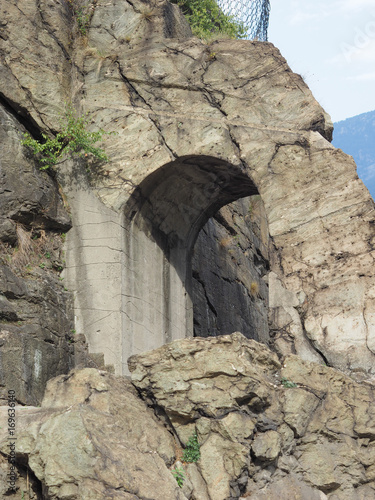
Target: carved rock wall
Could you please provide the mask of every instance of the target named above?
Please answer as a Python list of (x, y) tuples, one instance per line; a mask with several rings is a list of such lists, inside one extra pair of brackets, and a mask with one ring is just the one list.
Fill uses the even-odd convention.
[(207, 220), (226, 204), (242, 197), (260, 194), (268, 224), (270, 250), (269, 297), (271, 338), (280, 353), (294, 352), (307, 359), (323, 361), (346, 370), (357, 370), (366, 378), (374, 373), (374, 337), (375, 313), (373, 267), (374, 203), (356, 174), (353, 160), (331, 146), (332, 124), (300, 77), (292, 73), (278, 51), (269, 43), (221, 40), (208, 45), (192, 37), (179, 9), (165, 1), (93, 1), (85, 36), (80, 35), (69, 1), (11, 1), (2, 4), (0, 96), (11, 115), (35, 136), (57, 132), (65, 101), (72, 101), (78, 110), (89, 114), (93, 131), (99, 127), (118, 132), (103, 141), (112, 162), (106, 165), (91, 164), (91, 176), (82, 161), (61, 163), (56, 174), (70, 205), (74, 229), (68, 233), (66, 283), (75, 296), (76, 331), (87, 335), (91, 352), (104, 353), (106, 364), (113, 364), (117, 373), (126, 373), (127, 356), (193, 333), (193, 321), (191, 257), (196, 238)]

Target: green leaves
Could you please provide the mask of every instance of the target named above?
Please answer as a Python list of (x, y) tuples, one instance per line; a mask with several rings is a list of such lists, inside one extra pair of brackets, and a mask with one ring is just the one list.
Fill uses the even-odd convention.
[(108, 161), (108, 157), (103, 149), (94, 145), (105, 135), (110, 135), (115, 132), (107, 132), (102, 129), (95, 132), (89, 132), (86, 128), (89, 122), (87, 115), (77, 117), (73, 108), (71, 105), (67, 105), (64, 118), (60, 122), (61, 130), (53, 139), (42, 133), (43, 142), (32, 138), (29, 133), (25, 133), (21, 144), (31, 149), (34, 155), (36, 155), (41, 164), (40, 169), (45, 170), (55, 165), (62, 160), (68, 153), (73, 156), (84, 157), (89, 154), (102, 161)]
[(212, 36), (220, 34), (239, 39), (246, 37), (246, 27), (241, 23), (236, 21), (233, 16), (226, 15), (219, 7), (216, 0), (172, 0), (172, 3), (177, 3), (181, 7), (183, 12), (187, 18), (194, 34), (200, 38), (207, 39), (212, 38)]
[(171, 471), (176, 480), (177, 483), (180, 488), (182, 489), (185, 478), (185, 473), (183, 468), (181, 467), (177, 467)]
[(42, 135), (44, 142), (40, 142), (34, 139), (26, 132), (24, 135), (24, 140), (21, 141), (21, 144), (31, 149), (34, 154), (39, 157), (39, 160), (42, 165), (39, 169), (44, 170), (51, 166), (56, 164), (61, 155), (62, 146), (57, 138), (53, 139), (48, 138), (44, 133)]
[[(183, 463), (192, 463), (197, 462), (200, 458), (200, 446), (198, 442), (196, 431), (189, 439), (185, 448), (183, 452), (182, 459)], [(176, 462), (174, 467), (171, 471), (176, 480), (179, 487), (182, 488), (184, 483), (185, 477), (186, 479), (184, 468), (182, 467), (180, 462)]]
[(87, 3), (83, 5), (79, 8), (78, 7), (79, 2), (75, 0), (67, 0), (72, 10), (73, 15), (77, 22), (78, 28), (82, 36), (86, 36), (88, 28), (90, 24), (90, 9), (92, 12), (95, 8), (95, 3), (91, 0)]
[(282, 377), (281, 382), (284, 387), (289, 388), (293, 388), (297, 387), (297, 384), (291, 381), (284, 377)]
[(81, 34), (81, 35), (85, 36), (87, 33), (87, 29), (89, 25), (90, 21), (90, 17), (89, 15), (84, 13), (83, 9), (80, 9), (75, 12), (77, 20), (78, 27)]
[(196, 462), (200, 459), (200, 446), (198, 442), (197, 434), (195, 432), (189, 439), (185, 449), (184, 450), (182, 460), (185, 462), (191, 463)]

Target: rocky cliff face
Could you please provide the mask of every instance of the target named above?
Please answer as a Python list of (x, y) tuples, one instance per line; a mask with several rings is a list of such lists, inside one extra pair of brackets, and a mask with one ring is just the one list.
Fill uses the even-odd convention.
[[(74, 330), (87, 336), (89, 347), (118, 373), (128, 374), (126, 361), (129, 356), (193, 334), (226, 333), (240, 328), (247, 336), (271, 342), (281, 354), (296, 353), (306, 359), (324, 362), (345, 370), (356, 370), (365, 378), (374, 375), (374, 310), (372, 260), (374, 206), (358, 178), (352, 160), (331, 146), (332, 124), (300, 77), (292, 73), (278, 51), (271, 44), (243, 41), (219, 40), (208, 44), (194, 38), (178, 7), (163, 0), (154, 2), (117, 0), (88, 2), (62, 0), (57, 2), (25, 1), (2, 4), (0, 97), (3, 109), (11, 118), (15, 132), (13, 142), (1, 145), (11, 158), (24, 154), (18, 142), (25, 127), (35, 138), (56, 133), (67, 102), (72, 102), (78, 113), (87, 113), (90, 130), (116, 131), (102, 143), (111, 159), (107, 165), (67, 158), (53, 172), (69, 204), (73, 225), (66, 238), (65, 286), (74, 293)], [(260, 196), (264, 209), (262, 228), (267, 228), (260, 241), (243, 206), (215, 217), (219, 224), (210, 221), (197, 241), (201, 229), (221, 207), (246, 196)], [(49, 226), (65, 232), (60, 209), (40, 207)], [(3, 231), (12, 233), (8, 215)], [(193, 246), (197, 255), (192, 272)], [(218, 241), (210, 245), (205, 234)], [(50, 186), (56, 181), (43, 174)]]
[[(271, 43), (220, 40), (207, 44), (194, 38), (180, 11), (165, 0), (147, 1), (11, 0), (0, 4), (0, 199), (0, 384), (1, 420), (6, 421), (7, 390), (15, 390), (17, 401), (16, 467), (20, 476), (14, 499), (154, 499), (207, 500), (295, 498), (302, 500), (364, 500), (375, 496), (374, 412), (375, 288), (373, 272), (374, 204), (358, 179), (351, 159), (330, 145), (331, 121)], [(36, 139), (57, 134), (67, 101), (89, 117), (89, 130), (116, 131), (102, 142), (112, 160), (106, 164), (68, 157), (50, 172), (41, 172), (35, 159), (19, 142), (26, 130)], [(9, 451), (6, 426), (0, 425), (0, 492), (5, 498)], [(183, 449), (196, 432), (202, 455), (197, 463), (183, 463)], [(131, 375), (133, 381), (91, 368), (67, 372), (76, 366), (107, 365), (108, 370)], [(184, 478), (181, 489), (174, 477), (182, 466)], [(240, 329), (245, 335), (223, 335)]]
[(0, 169), (0, 330), (0, 404), (5, 404), (7, 397), (7, 389), (12, 388), (17, 393), (17, 400), (20, 404), (33, 405), (40, 404), (48, 380), (62, 373), (66, 373), (75, 366), (103, 366), (103, 355), (88, 357), (86, 339), (75, 331), (72, 294), (66, 287), (61, 273), (65, 266), (65, 254), (63, 247), (67, 232), (73, 227), (66, 200), (54, 176), (40, 170), (39, 165), (32, 156), (21, 144), (21, 140), (27, 129), (34, 130), (28, 121), (5, 101), (0, 99), (0, 146), (1, 150)]
[(56, 181), (48, 175), (40, 171), (21, 146), (20, 138), (25, 130), (21, 120), (17, 120), (10, 112), (6, 104), (0, 107), (0, 138), (1, 146), (0, 181), (0, 337), (1, 354), (0, 361), (0, 400), (7, 400), (7, 388), (12, 388), (16, 391), (18, 402), (25, 404), (37, 404), (41, 401), (47, 380), (61, 373), (65, 373), (74, 366), (72, 298), (58, 278), (64, 264), (62, 249), (64, 234), (71, 228), (71, 219), (65, 208)]
[[(330, 146), (332, 123), (298, 75), (293, 74), (277, 50), (268, 43), (221, 40), (206, 44), (192, 37), (188, 25), (176, 7), (163, 0), (151, 3), (144, 1), (48, 2), (25, 1), (2, 4), (1, 52), (3, 65), (0, 80), (1, 101), (21, 132), (24, 126), (35, 137), (55, 134), (66, 102), (72, 102), (79, 113), (88, 113), (91, 130), (116, 131), (104, 143), (112, 162), (102, 165), (66, 159), (54, 173), (69, 203), (74, 227), (67, 233), (65, 286), (74, 293), (74, 330), (87, 336), (91, 352), (101, 354), (117, 373), (127, 373), (127, 356), (190, 335), (196, 330), (227, 333), (239, 328), (247, 335), (264, 340), (269, 338), (280, 353), (292, 353), (371, 377), (374, 370), (374, 307), (372, 265), (374, 208), (372, 200), (357, 177), (352, 160)], [(192, 280), (191, 258), (198, 233), (219, 208), (244, 196), (261, 196), (268, 249), (261, 249), (248, 227), (225, 229), (222, 220), (236, 219), (236, 213), (247, 219), (241, 207), (221, 218), (214, 231), (211, 221), (197, 242), (194, 275)], [(245, 270), (236, 244), (223, 247), (227, 238), (236, 238), (244, 253), (248, 251), (252, 269)], [(218, 234), (218, 244), (208, 247), (203, 234)], [(206, 248), (216, 263), (203, 265)], [(218, 267), (224, 269), (219, 281), (215, 276)]]
[[(19, 492), (8, 497), (21, 499), (21, 491), (35, 499), (81, 500), (124, 499), (229, 500), (240, 499), (273, 500), (293, 498), (300, 500), (367, 500), (375, 496), (375, 464), (374, 387), (368, 384), (360, 384), (334, 369), (304, 361), (293, 355), (281, 360), (265, 346), (238, 334), (209, 339), (187, 339), (178, 341), (129, 360), (132, 382), (95, 369), (77, 370), (49, 381), (41, 408), (23, 407), (18, 408), (16, 455), (20, 473)], [(183, 449), (196, 432), (200, 448), (200, 459), (194, 463), (183, 462)], [(7, 454), (7, 428), (0, 428), (0, 451)], [(0, 463), (1, 493), (5, 495), (6, 464)], [(182, 470), (183, 484), (179, 487), (173, 475), (176, 469)], [(6, 407), (0, 416), (5, 418)]]

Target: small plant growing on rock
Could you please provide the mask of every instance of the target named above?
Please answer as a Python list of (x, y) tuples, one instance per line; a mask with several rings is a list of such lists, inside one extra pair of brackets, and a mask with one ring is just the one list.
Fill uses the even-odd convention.
[(77, 23), (78, 29), (82, 36), (86, 36), (90, 23), (91, 14), (94, 12), (95, 8), (96, 1), (90, 1), (85, 5), (78, 8), (76, 0), (68, 0), (68, 4), (70, 5), (73, 15)]
[(75, 114), (72, 105), (68, 105), (66, 109), (65, 116), (61, 123), (61, 131), (54, 138), (50, 138), (42, 133), (43, 141), (39, 141), (33, 138), (27, 133), (24, 134), (24, 139), (20, 142), (26, 147), (30, 148), (41, 164), (40, 169), (45, 170), (55, 165), (59, 162), (69, 153), (74, 156), (83, 157), (87, 157), (89, 154), (102, 161), (108, 161), (108, 158), (103, 149), (95, 146), (95, 143), (101, 140), (103, 136), (113, 134), (113, 132), (107, 132), (102, 129), (96, 132), (89, 132), (86, 128), (89, 121), (86, 115), (80, 117)]
[(90, 17), (89, 15), (84, 13), (83, 9), (80, 9), (76, 11), (76, 16), (78, 27), (80, 32), (84, 37), (87, 33), (87, 29), (89, 25), (90, 21)]
[(293, 388), (297, 387), (297, 384), (291, 381), (284, 377), (282, 377), (281, 382), (284, 387), (289, 388)]
[(200, 458), (200, 446), (198, 442), (197, 434), (195, 432), (189, 439), (185, 449), (184, 450), (182, 460), (185, 462), (192, 463), (197, 462)]
[(176, 480), (177, 483), (180, 488), (182, 488), (186, 475), (185, 477), (185, 472), (183, 468), (181, 467), (177, 467), (171, 471)]

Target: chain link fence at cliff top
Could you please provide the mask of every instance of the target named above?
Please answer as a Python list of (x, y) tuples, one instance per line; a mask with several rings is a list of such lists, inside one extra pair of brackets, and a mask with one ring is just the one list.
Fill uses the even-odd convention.
[(246, 38), (253, 40), (267, 41), (268, 37), (268, 28), (270, 8), (270, 0), (217, 0), (218, 5), (225, 14), (233, 16), (236, 21), (243, 23), (246, 29)]

